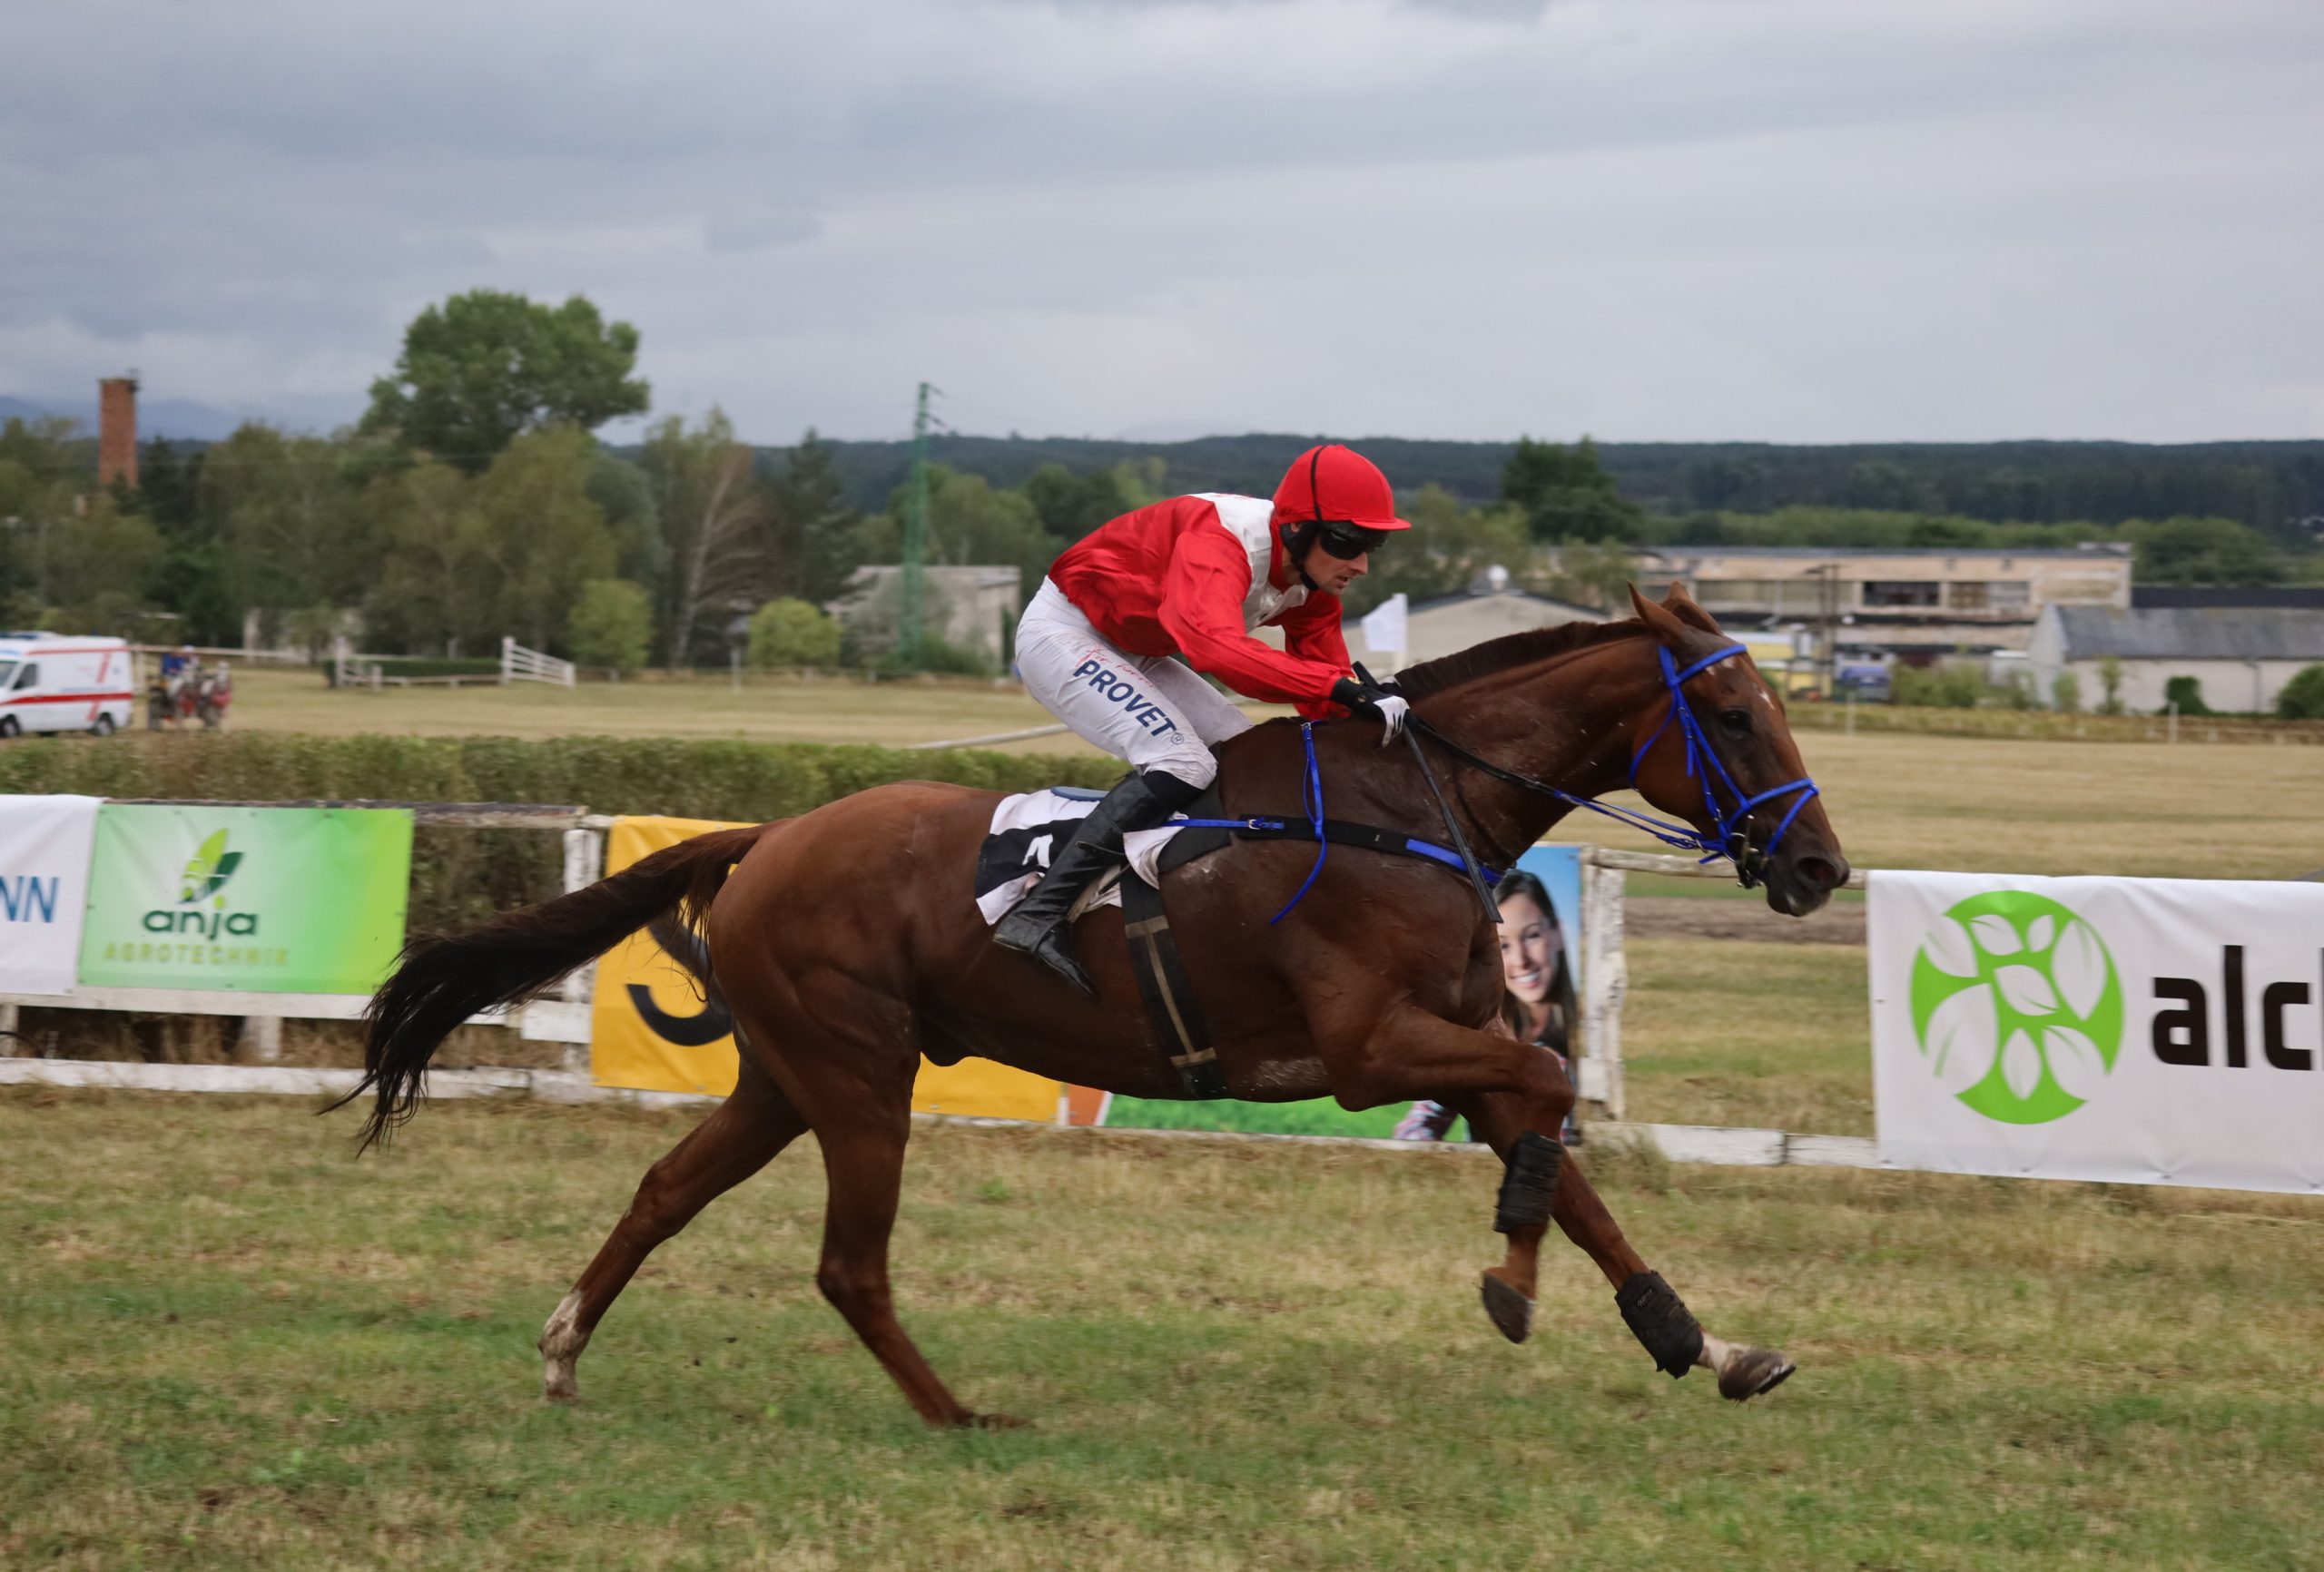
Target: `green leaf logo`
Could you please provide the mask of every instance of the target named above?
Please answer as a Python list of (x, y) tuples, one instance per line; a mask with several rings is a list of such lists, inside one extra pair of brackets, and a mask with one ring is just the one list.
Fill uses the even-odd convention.
[[(233, 875), (242, 859), (242, 853), (227, 850), (228, 832), (222, 827), (206, 839), (183, 870), (178, 900), (180, 905), (197, 905), (220, 892)], [(222, 908), (223, 900), (220, 895), (217, 904)]]
[(1999, 1122), (2031, 1125), (2063, 1118), (2098, 1094), (2119, 1056), (2123, 1025), (2122, 991), (2110, 954), (2092, 925), (2056, 901), (2027, 891), (1999, 891), (1970, 898), (1952, 907), (1923, 943), (1911, 971), (1910, 1001), (1915, 1035), (1938, 1082), (1974, 1112)]

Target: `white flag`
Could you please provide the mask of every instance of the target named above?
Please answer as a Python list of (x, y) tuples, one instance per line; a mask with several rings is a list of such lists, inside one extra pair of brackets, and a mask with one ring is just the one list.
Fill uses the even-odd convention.
[(1369, 652), (1375, 656), (1384, 656), (1393, 653), (1400, 663), (1407, 651), (1407, 626), (1408, 595), (1400, 591), (1362, 618), (1361, 627)]

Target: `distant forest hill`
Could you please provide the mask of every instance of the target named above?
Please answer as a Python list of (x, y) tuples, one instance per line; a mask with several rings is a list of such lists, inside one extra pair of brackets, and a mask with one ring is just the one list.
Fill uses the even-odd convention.
[[(1626, 496), (1656, 513), (1764, 512), (1797, 505), (1955, 515), (1994, 521), (2119, 523), (2183, 516), (2227, 517), (2249, 525), (2286, 546), (2313, 545), (2309, 521), (2324, 515), (2324, 441), (2251, 441), (2159, 446), (2102, 441), (1787, 446), (1743, 443), (1603, 443), (1597, 452)], [(1269, 496), (1292, 457), (1321, 437), (1253, 433), (1170, 443), (945, 435), (931, 438), (931, 458), (1001, 486), (1019, 486), (1039, 467), (1055, 463), (1077, 474), (1159, 459), (1169, 492), (1222, 491)], [(1369, 437), (1347, 439), (1381, 466), (1402, 494), (1433, 483), (1472, 505), (1495, 499), (1512, 444)], [(869, 511), (883, 508), (910, 469), (909, 441), (830, 443), (852, 503)]]

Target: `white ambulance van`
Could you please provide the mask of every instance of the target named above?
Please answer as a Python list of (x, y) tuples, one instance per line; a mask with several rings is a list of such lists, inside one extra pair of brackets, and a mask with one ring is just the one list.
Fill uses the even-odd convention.
[(134, 699), (133, 657), (126, 642), (118, 638), (69, 636), (40, 632), (0, 633), (0, 740), (26, 733), (85, 731), (103, 737), (130, 724)]

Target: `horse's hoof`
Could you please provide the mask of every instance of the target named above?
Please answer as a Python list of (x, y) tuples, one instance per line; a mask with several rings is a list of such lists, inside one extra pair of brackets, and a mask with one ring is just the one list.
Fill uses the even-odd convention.
[(1482, 1277), (1481, 1289), (1483, 1308), (1493, 1325), (1510, 1342), (1521, 1344), (1529, 1337), (1534, 1302), (1489, 1271)]
[(1739, 1402), (1772, 1390), (1796, 1372), (1797, 1365), (1778, 1351), (1766, 1348), (1748, 1347), (1735, 1351), (1719, 1376), (1718, 1386), (1722, 1397)]
[(552, 1371), (544, 1377), (543, 1400), (547, 1402), (570, 1404), (578, 1401), (577, 1381), (570, 1369), (563, 1371)]

